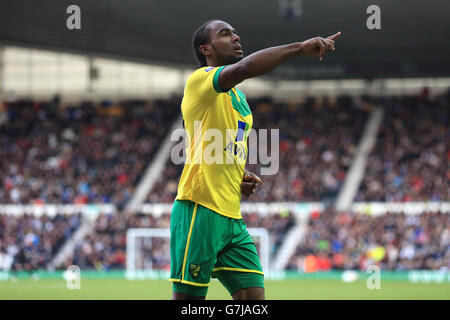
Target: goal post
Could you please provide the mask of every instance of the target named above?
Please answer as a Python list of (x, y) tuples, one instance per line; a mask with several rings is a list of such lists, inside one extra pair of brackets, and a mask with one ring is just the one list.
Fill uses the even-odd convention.
[(136, 265), (141, 253), (141, 247), (138, 242), (138, 239), (147, 238), (147, 239), (158, 238), (165, 238), (170, 239), (170, 228), (133, 228), (127, 230), (126, 237), (126, 273), (132, 277), (138, 272), (136, 271), (153, 270), (153, 267), (148, 268), (140, 267), (138, 269)]
[[(148, 278), (167, 277), (167, 269), (161, 273), (160, 269), (154, 268), (153, 263), (144, 259), (144, 251), (149, 251), (153, 244), (153, 239), (163, 239), (165, 244), (163, 247), (164, 254), (170, 259), (170, 228), (133, 228), (127, 230), (126, 237), (126, 277), (130, 279), (143, 278)], [(248, 232), (254, 240), (259, 252), (262, 268), (265, 273), (269, 273), (270, 237), (269, 232), (264, 228), (247, 228)]]

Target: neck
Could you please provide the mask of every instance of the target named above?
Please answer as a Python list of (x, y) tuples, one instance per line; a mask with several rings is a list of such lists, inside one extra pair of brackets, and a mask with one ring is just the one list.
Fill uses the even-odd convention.
[(216, 67), (222, 65), (220, 64), (216, 61), (213, 59), (206, 59), (207, 65), (207, 66)]

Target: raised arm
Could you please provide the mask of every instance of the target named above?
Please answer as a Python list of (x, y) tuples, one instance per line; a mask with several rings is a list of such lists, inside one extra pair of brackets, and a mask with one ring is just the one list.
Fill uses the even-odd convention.
[(263, 75), (271, 71), (286, 61), (296, 56), (303, 55), (313, 58), (319, 57), (321, 61), (326, 52), (335, 51), (334, 40), (340, 36), (341, 32), (335, 34), (326, 38), (316, 37), (302, 42), (298, 42), (269, 48), (258, 51), (244, 58), (238, 62), (224, 68), (220, 74), (219, 79), (219, 86), (225, 91), (247, 79)]

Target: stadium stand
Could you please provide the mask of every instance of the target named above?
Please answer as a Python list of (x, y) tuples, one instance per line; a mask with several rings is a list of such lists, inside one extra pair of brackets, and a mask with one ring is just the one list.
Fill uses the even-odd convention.
[[(84, 237), (80, 242), (76, 243), (73, 255), (65, 265), (77, 264), (81, 269), (97, 269), (101, 270), (118, 269), (125, 269), (126, 245), (126, 231), (130, 228), (165, 228), (169, 227), (170, 217), (167, 213), (163, 215), (158, 219), (151, 215), (137, 214), (124, 214), (117, 212), (110, 214), (100, 214), (95, 221), (93, 232)], [(156, 245), (149, 254), (156, 257)]]
[(8, 121), (0, 129), (0, 179), (2, 186), (0, 190), (0, 204), (37, 204), (56, 203), (61, 204), (112, 203), (121, 208), (129, 200), (142, 172), (150, 161), (161, 139), (165, 133), (165, 128), (179, 111), (175, 100), (160, 100), (152, 102), (138, 101), (125, 101), (118, 105), (105, 102), (100, 105), (87, 102), (63, 107), (59, 106), (58, 99), (48, 103), (23, 101), (7, 104)]
[[(279, 129), (279, 150), (280, 154), (279, 165), (279, 171), (276, 175), (268, 176), (261, 176), (263, 183), (260, 190), (247, 201), (256, 202), (304, 201), (332, 201), (338, 193), (350, 164), (367, 118), (367, 113), (373, 106), (363, 99), (354, 99), (343, 96), (336, 99), (318, 98), (308, 98), (301, 102), (277, 103), (268, 98), (248, 100), (253, 109), (254, 129)], [(174, 165), (169, 158), (164, 169), (164, 176), (159, 179), (148, 196), (147, 201), (152, 202), (172, 202), (176, 196), (178, 180), (181, 175), (183, 165)], [(249, 164), (247, 169), (259, 175), (259, 164)]]
[(37, 269), (46, 269), (47, 265), (65, 241), (68, 240), (80, 224), (81, 214), (64, 215), (59, 213), (51, 217), (46, 215), (36, 216), (31, 214), (15, 215), (0, 214), (0, 270), (25, 271), (30, 272)]
[(303, 242), (298, 246), (288, 265), (287, 269), (307, 272), (337, 270), (365, 270), (370, 265), (376, 264), (383, 270), (417, 270), (421, 269), (440, 270), (447, 270), (450, 266), (450, 215), (439, 212), (426, 212), (416, 215), (407, 215), (403, 213), (389, 213), (377, 216), (372, 216), (364, 213), (346, 212), (337, 212), (328, 209), (321, 214), (317, 213), (311, 216), (308, 225), (308, 230)]
[(421, 95), (413, 96), (387, 97), (382, 101), (385, 111), (384, 121), (379, 131), (376, 146), (369, 156), (365, 175), (355, 201), (407, 202), (412, 201), (450, 201), (450, 113), (450, 101), (449, 94), (432, 99), (428, 97), (426, 89)]
[[(148, 101), (125, 101), (118, 104), (107, 103), (97, 104), (85, 102), (61, 107), (57, 99), (49, 103), (22, 101), (6, 104), (7, 119), (0, 128), (0, 204), (114, 204), (117, 209), (113, 214), (101, 214), (95, 219), (93, 231), (76, 244), (72, 256), (59, 269), (75, 263), (83, 269), (109, 270), (125, 268), (126, 252), (126, 230), (130, 228), (169, 228), (170, 218), (168, 211), (158, 218), (150, 214), (125, 212), (123, 208), (130, 199), (144, 170), (151, 162), (168, 128), (179, 113), (179, 99)], [(283, 103), (266, 98), (249, 100), (253, 110), (255, 129), (280, 129), (280, 171), (275, 176), (263, 176), (263, 186), (248, 202), (306, 202), (313, 201), (332, 204), (346, 176), (370, 111), (374, 105), (383, 106), (385, 113), (375, 147), (369, 155), (364, 177), (355, 201), (391, 202), (432, 201), (442, 202), (450, 201), (449, 138), (449, 94), (430, 99), (424, 90), (423, 95), (373, 98), (367, 97), (310, 98)], [(315, 270), (346, 269), (362, 270), (373, 261), (384, 270), (441, 269), (450, 267), (449, 255), (450, 227), (448, 214), (430, 212), (414, 215), (404, 213), (373, 216), (349, 210), (339, 213), (329, 209), (323, 213), (315, 212), (310, 216), (305, 236), (288, 263), (287, 269), (305, 271)], [(30, 270), (44, 268), (80, 224), (80, 216), (12, 216), (1, 214), (0, 218), (1, 262), (9, 261), (12, 270)], [(272, 259), (282, 245), (288, 232), (296, 224), (292, 211), (265, 215), (251, 212), (242, 214), (248, 227), (263, 227), (269, 230), (271, 237), (270, 255)], [(169, 159), (161, 177), (147, 197), (149, 203), (172, 203), (183, 165), (173, 165)], [(141, 265), (166, 270), (170, 264), (168, 241), (156, 238), (145, 244)], [(247, 168), (259, 174), (258, 165), (251, 165)]]

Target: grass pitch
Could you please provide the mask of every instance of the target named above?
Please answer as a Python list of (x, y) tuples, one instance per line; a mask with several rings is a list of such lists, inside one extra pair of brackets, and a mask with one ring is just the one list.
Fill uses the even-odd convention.
[[(396, 299), (402, 300), (407, 299), (429, 299), (450, 300), (450, 283), (440, 284), (427, 284), (421, 283), (415, 284), (402, 281), (381, 281), (381, 288), (370, 290), (366, 287), (366, 282), (361, 280), (350, 283), (344, 283), (338, 280), (301, 279), (276, 281), (268, 280), (264, 283), (266, 287), (266, 298), (272, 300), (315, 300), (328, 299), (332, 300), (339, 299), (349, 300)], [(171, 283), (166, 280), (137, 280), (133, 281), (122, 279), (82, 279), (80, 290), (69, 290), (64, 279), (42, 279), (35, 281), (28, 279), (20, 279), (16, 282), (8, 281), (0, 282), (0, 300), (21, 299), (68, 300), (72, 299), (91, 300), (103, 300), (116, 299), (123, 300), (134, 299), (165, 300), (171, 298)], [(231, 299), (225, 288), (216, 280), (212, 280), (207, 295), (208, 300), (227, 300)]]

